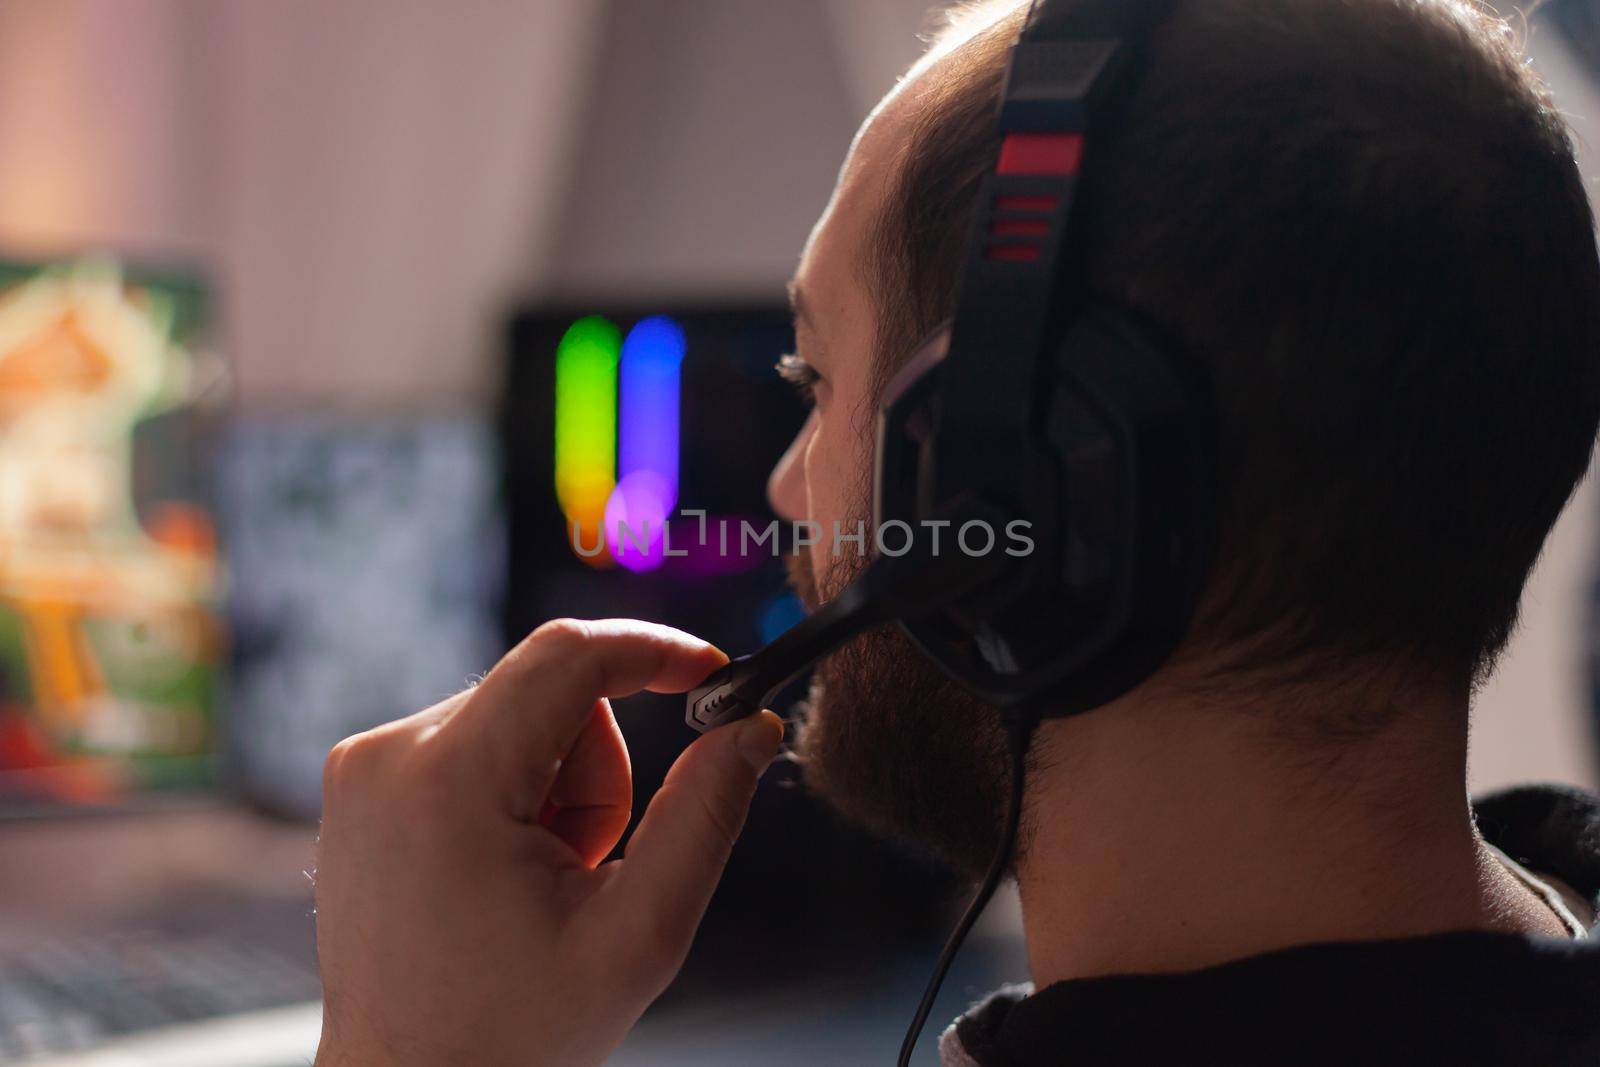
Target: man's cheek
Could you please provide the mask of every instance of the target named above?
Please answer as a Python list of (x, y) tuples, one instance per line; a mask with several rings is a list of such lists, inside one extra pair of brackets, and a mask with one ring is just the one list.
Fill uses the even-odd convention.
[(824, 600), (831, 599), (858, 574), (871, 550), (870, 503), (872, 451), (869, 443), (836, 422), (823, 419), (807, 449), (805, 458), (811, 528), (802, 535), (813, 540), (803, 548), (811, 562), (818, 592)]
[(823, 599), (830, 599), (835, 591), (827, 546), (820, 543), (811, 547), (808, 553), (811, 563), (811, 570), (817, 595)]

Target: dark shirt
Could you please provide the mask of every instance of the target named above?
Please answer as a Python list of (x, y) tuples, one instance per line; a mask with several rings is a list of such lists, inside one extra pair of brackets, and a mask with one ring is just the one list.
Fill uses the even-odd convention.
[[(1402, 940), (1305, 945), (1181, 974), (1112, 976), (1059, 982), (1032, 994), (1003, 989), (960, 1018), (940, 1040), (946, 1067), (1031, 1067), (1108, 1064), (1347, 1065), (1395, 1064), (1600, 1065), (1600, 938), (1580, 941), (1483, 932), (1459, 932)], [(1565, 786), (1524, 786), (1483, 797), (1474, 804), (1480, 830), (1487, 841), (1533, 872), (1559, 879), (1590, 902), (1600, 902), (1600, 797)]]

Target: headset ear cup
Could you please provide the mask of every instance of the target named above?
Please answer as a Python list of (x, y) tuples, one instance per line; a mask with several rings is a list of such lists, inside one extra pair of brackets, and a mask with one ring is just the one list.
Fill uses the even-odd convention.
[[(1204, 381), (1130, 315), (1097, 308), (1068, 326), (1043, 377), (1052, 391), (1040, 414), (1039, 452), (1020, 460), (1039, 472), (1038, 489), (1019, 516), (1028, 520), (1037, 551), (1019, 563), (1021, 582), (1007, 581), (920, 617), (901, 618), (902, 629), (941, 668), (997, 704), (1029, 703), (1047, 715), (1072, 715), (1111, 701), (1152, 674), (1183, 638), (1200, 594), (1209, 559), (1214, 511), (1214, 427)], [(939, 380), (936, 366), (906, 380), (880, 422), (877, 520), (927, 518), (929, 473), (937, 461)]]
[(1215, 433), (1209, 394), (1199, 370), (1128, 312), (1099, 307), (1075, 321), (1058, 348), (1056, 391), (1046, 432), (1056, 452), (1062, 481), (1062, 592), (1065, 603), (1103, 604), (1117, 631), (1080, 669), (1080, 683), (1090, 690), (1115, 694), (1130, 688), (1156, 669), (1184, 636), (1202, 590), (1212, 548), (1215, 501)]
[(1082, 642), (1111, 608), (1116, 586), (1125, 580), (1122, 546), (1134, 517), (1128, 514), (1129, 502), (1124, 494), (1126, 478), (1121, 468), (1128, 447), (1094, 397), (1086, 396), (1080, 384), (1068, 373), (1058, 374), (1046, 426), (1046, 437), (1054, 453), (1059, 498), (1058, 559), (1054, 575), (1063, 598), (1063, 637), (1070, 642)]

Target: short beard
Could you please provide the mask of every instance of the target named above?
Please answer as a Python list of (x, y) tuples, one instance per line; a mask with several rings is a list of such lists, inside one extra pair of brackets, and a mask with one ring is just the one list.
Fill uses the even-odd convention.
[[(919, 844), (961, 873), (977, 878), (988, 867), (998, 846), (1010, 786), (1006, 742), (997, 710), (942, 673), (898, 627), (881, 627), (852, 640), (817, 664), (811, 683), (810, 712), (797, 731), (794, 747), (807, 786), (850, 820), (876, 834)], [(807, 554), (789, 556), (790, 581), (809, 610), (838, 594), (869, 562), (860, 556), (835, 556), (820, 586)]]

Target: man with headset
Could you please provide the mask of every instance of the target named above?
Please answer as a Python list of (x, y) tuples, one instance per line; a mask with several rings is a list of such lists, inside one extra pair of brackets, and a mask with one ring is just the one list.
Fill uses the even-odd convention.
[[(1060, 373), (1087, 389), (1063, 422), (1060, 460), (1080, 494), (1097, 455), (1140, 444), (1139, 465), (1164, 448), (1158, 436), (1074, 437), (1118, 404), (1147, 326), (1165, 360), (1201, 371), (1215, 439), (1173, 454), (1163, 490), (1103, 468), (1171, 533), (1171, 550), (1133, 560), (1149, 574), (1199, 556), (1180, 531), (1215, 516), (1203, 570), (1165, 645), (1150, 636), (1097, 686), (1029, 707), (1026, 731), (998, 682), (975, 697), (921, 655), (962, 666), (932, 631), (868, 630), (821, 662), (797, 752), (811, 786), (865, 826), (920, 842), (974, 874), (1004, 850), (1011, 799), (1022, 806), (1014, 852), (1034, 991), (997, 993), (941, 1038), (946, 1064), (1144, 1063), (1600, 1063), (1600, 951), (1585, 944), (1600, 886), (1600, 800), (1574, 789), (1527, 788), (1469, 803), (1464, 786), (1468, 699), (1511, 633), (1522, 587), (1550, 526), (1586, 467), (1600, 416), (1600, 283), (1591, 216), (1564, 126), (1500, 23), (1467, 0), (1175, 0), (1156, 22), (1128, 43), (1141, 72), (1104, 100), (1089, 93), (1113, 52), (1048, 38), (1049, 21), (1087, 17), (1046, 0), (1002, 87), (1026, 14), (1017, 3), (984, 6), (953, 26), (863, 125), (794, 278), (797, 349), (782, 370), (813, 397), (814, 411), (768, 487), (780, 515), (849, 526), (871, 513), (872, 413), (887, 403), (877, 479), (882, 520), (898, 428), (928, 437), (905, 412), (933, 387), (948, 421), (968, 403), (947, 384), (1003, 354), (975, 350), (966, 301), (1040, 246), (1069, 265), (1076, 305), (1142, 324), (1091, 329)], [(646, 623), (559, 621), (538, 629), (471, 691), (340, 744), (329, 757), (316, 893), (326, 1009), (319, 1064), (598, 1064), (676, 973), (783, 727), (768, 710), (711, 730), (685, 750), (629, 841), (624, 860), (602, 863), (627, 826), (631, 791), (626, 750), (605, 698), (695, 687), (727, 657), (689, 635)], [(868, 572), (823, 540), (795, 564), (796, 584), (820, 616), (870, 579), (903, 595), (893, 571)], [(986, 659), (1025, 674), (1038, 647), (1077, 641), (1074, 614), (1034, 612), (1027, 633), (974, 628)], [(1079, 134), (1038, 132), (1032, 82), (1046, 53), (1078, 72)], [(949, 578), (980, 616), (984, 593), (974, 571)], [(1062, 559), (1093, 559), (1093, 549), (1060, 537)], [(1091, 356), (1119, 352), (1096, 387)], [(1093, 531), (1066, 505), (1061, 528)]]

